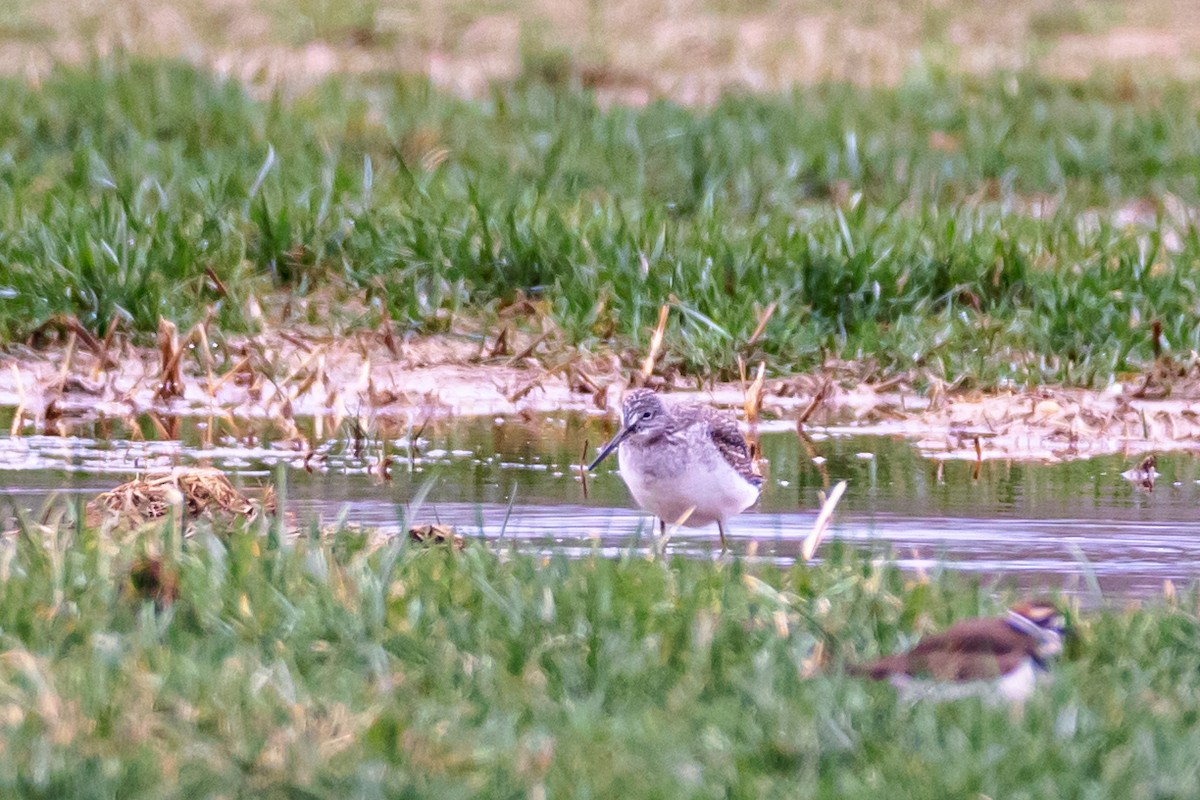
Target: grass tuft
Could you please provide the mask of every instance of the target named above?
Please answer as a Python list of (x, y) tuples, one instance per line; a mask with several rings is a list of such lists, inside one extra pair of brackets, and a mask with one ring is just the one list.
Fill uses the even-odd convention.
[[(0, 82), (1, 337), (20, 338), (55, 313), (69, 313), (99, 333), (114, 319), (149, 333), (162, 315), (187, 328), (212, 307), (225, 330), (242, 329), (249, 297), (333, 287), (343, 295), (382, 296), (389, 316), (415, 330), (444, 330), (458, 315), (483, 316), (518, 297), (544, 300), (568, 345), (644, 349), (662, 303), (678, 308), (659, 368), (733, 378), (739, 357), (784, 372), (813, 368), (829, 356), (876, 359), (886, 370), (917, 369), (984, 385), (1055, 380), (1098, 385), (1151, 361), (1150, 320), (1160, 320), (1168, 350), (1200, 350), (1193, 318), (1200, 298), (1192, 272), (1200, 251), (1194, 220), (1200, 170), (1200, 94), (1181, 83), (1130, 87), (1127, 81), (1058, 82), (1023, 73), (978, 79), (917, 70), (895, 89), (824, 85), (781, 96), (730, 95), (703, 111), (657, 101), (643, 108), (601, 108), (588, 93), (542, 80), (496, 86), (483, 103), (455, 99), (407, 77), (335, 78), (300, 96), (253, 99), (243, 87), (180, 64), (117, 57), (81, 68), (61, 67), (37, 89), (15, 80)], [(775, 311), (759, 331), (761, 311), (772, 303)]]
[[(394, 542), (379, 547), (356, 531), (291, 540), (265, 539), (256, 530), (200, 531), (176, 555), (144, 556), (155, 545), (136, 536), (119, 543), (83, 527), (17, 538), (0, 583), (0, 624), (5, 646), (0, 724), (7, 757), (0, 769), (5, 796), (326, 795), (350, 791), (369, 795), (494, 796), (541, 792), (579, 796), (693, 796), (829, 794), (853, 798), (900, 790), (921, 795), (1118, 794), (1184, 790), (1197, 743), (1200, 652), (1194, 590), (1141, 609), (1075, 614), (1080, 638), (1058, 675), (1018, 716), (975, 700), (942, 705), (898, 704), (890, 688), (842, 677), (837, 664), (895, 649), (958, 618), (1000, 610), (990, 594), (946, 571), (930, 584), (834, 543), (823, 564), (791, 567), (626, 556), (571, 559), (468, 545), (464, 551)], [(133, 591), (117, 590), (124, 570)]]

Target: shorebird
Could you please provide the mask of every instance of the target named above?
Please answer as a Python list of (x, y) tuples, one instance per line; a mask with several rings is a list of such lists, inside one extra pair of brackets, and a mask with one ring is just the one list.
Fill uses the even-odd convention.
[(619, 473), (639, 506), (658, 518), (662, 532), (668, 522), (698, 528), (716, 522), (723, 551), (726, 547), (725, 522), (757, 502), (763, 480), (755, 471), (748, 444), (733, 418), (701, 404), (666, 404), (651, 390), (639, 389), (629, 393), (622, 404), (622, 428), (600, 451), (588, 470), (594, 470), (614, 449), (618, 451)]
[(1020, 703), (1032, 693), (1039, 673), (1047, 669), (1047, 659), (1061, 653), (1066, 626), (1064, 616), (1052, 602), (1040, 600), (1015, 604), (1004, 617), (970, 619), (958, 622), (944, 632), (924, 637), (908, 652), (882, 658), (874, 662), (848, 667), (848, 673), (878, 680), (889, 680), (906, 698), (952, 699), (971, 695)]
[(1122, 477), (1144, 490), (1148, 492), (1153, 491), (1157, 478), (1161, 475), (1156, 468), (1156, 456), (1152, 454), (1143, 459), (1138, 466), (1121, 473)]

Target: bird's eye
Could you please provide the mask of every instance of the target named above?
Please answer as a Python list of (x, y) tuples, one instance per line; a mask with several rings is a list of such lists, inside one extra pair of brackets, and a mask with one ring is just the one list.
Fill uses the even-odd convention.
[(641, 420), (650, 420), (653, 416), (653, 410), (645, 410), (641, 415)]

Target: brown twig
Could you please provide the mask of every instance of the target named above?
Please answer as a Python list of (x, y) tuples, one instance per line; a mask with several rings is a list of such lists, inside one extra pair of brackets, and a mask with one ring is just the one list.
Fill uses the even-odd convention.
[(764, 331), (766, 326), (776, 310), (779, 301), (772, 301), (760, 315), (756, 327), (747, 341), (746, 345), (752, 345), (758, 340)]
[(217, 275), (211, 266), (205, 265), (204, 272), (207, 278), (212, 282), (214, 290), (219, 297), (225, 297), (229, 294), (223, 281)]
[(532, 341), (528, 346), (524, 348), (518, 353), (512, 356), (506, 364), (510, 366), (532, 355), (538, 346), (539, 346), (551, 335), (552, 331), (546, 331), (541, 334)]
[(503, 325), (496, 337), (494, 342), (488, 350), (488, 358), (496, 358), (510, 354), (510, 349), (508, 340), (509, 336), (509, 329), (507, 325)]
[(155, 399), (165, 400), (183, 395), (183, 388), (180, 364), (183, 350), (179, 343), (177, 327), (173, 322), (160, 317), (158, 331), (158, 345), (160, 360), (159, 386), (154, 395)]
[(797, 419), (797, 430), (801, 430), (806, 422), (821, 404), (824, 400), (832, 384), (832, 380), (827, 378), (815, 394), (809, 403)]

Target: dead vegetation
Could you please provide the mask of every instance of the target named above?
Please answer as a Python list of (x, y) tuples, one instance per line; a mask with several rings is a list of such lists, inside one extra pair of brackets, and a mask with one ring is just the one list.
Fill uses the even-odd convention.
[[(190, 467), (137, 478), (100, 494), (85, 506), (85, 525), (111, 531), (134, 531), (172, 519), (179, 525), (198, 518), (229, 524), (240, 519), (251, 519), (277, 513), (273, 487), (267, 487), (258, 499), (252, 499), (236, 489), (220, 469)], [(161, 607), (170, 604), (178, 594), (178, 577), (174, 568), (158, 555), (149, 554), (139, 557), (129, 571), (130, 588), (139, 596), (153, 601)], [(465, 537), (452, 527), (438, 523), (412, 525), (406, 531), (411, 542), (427, 545), (446, 545), (462, 551), (466, 543)]]
[(975, 391), (934, 395), (919, 419), (925, 428), (945, 433), (922, 437), (918, 445), (929, 452), (957, 458), (1042, 458), (1054, 460), (1113, 453), (1137, 453), (1151, 449), (1200, 449), (1200, 362), (1194, 356), (1186, 365), (1162, 353), (1141, 375), (1131, 376), (1100, 391), (1055, 387), (989, 395)]
[(429, 545), (445, 545), (460, 550), (464, 549), (466, 541), (464, 536), (460, 534), (451, 526), (440, 524), (424, 524), (409, 527), (408, 532), (409, 539), (415, 543)]
[(188, 518), (202, 517), (229, 522), (238, 518), (250, 518), (262, 513), (274, 514), (275, 506), (273, 491), (268, 488), (260, 500), (252, 500), (234, 488), (222, 471), (212, 468), (181, 468), (165, 473), (153, 474), (132, 480), (100, 495), (86, 505), (85, 520), (89, 527), (103, 527), (109, 529), (135, 530), (175, 514), (178, 523)]
[(930, 457), (981, 460), (992, 458), (1059, 459), (1111, 453), (1200, 447), (1200, 358), (1177, 359), (1162, 351), (1142, 374), (1130, 375), (1100, 391), (1054, 387), (985, 393), (946, 383), (929, 374), (887, 374), (870, 361), (827, 361), (821, 371), (768, 380), (764, 364), (742, 365), (740, 383), (698, 383), (661, 359), (673, 304), (663, 304), (646, 353), (586, 353), (566, 345), (543, 307), (519, 296), (498, 314), (493, 330), (481, 336), (460, 331), (426, 337), (399, 337), (386, 318), (379, 327), (338, 336), (266, 326), (257, 334), (238, 338), (210, 336), (211, 315), (182, 336), (164, 319), (155, 350), (138, 348), (113, 327), (102, 340), (81, 336), (78, 321), (61, 317), (38, 329), (25, 346), (0, 353), (0, 405), (15, 408), (9, 434), (69, 435), (78, 424), (138, 416), (151, 420), (160, 439), (178, 439), (180, 415), (208, 418), (201, 449), (211, 448), (220, 429), (245, 445), (255, 442), (252, 423), (270, 423), (276, 445), (295, 451), (309, 472), (321, 468), (324, 456), (316, 447), (330, 437), (346, 439), (380, 480), (389, 480), (392, 465), (416, 454), (387, 447), (389, 437), (409, 440), (433, 420), (464, 416), (606, 411), (617, 406), (626, 388), (642, 385), (741, 410), (756, 457), (759, 432), (790, 424), (804, 439), (814, 428), (845, 427), (912, 437)]
[[(139, 348), (113, 327), (103, 342), (82, 338), (78, 321), (62, 317), (38, 329), (24, 347), (12, 346), (0, 353), (0, 405), (14, 408), (9, 433), (15, 437), (32, 433), (67, 436), (98, 420), (124, 420), (134, 440), (142, 435), (137, 419), (149, 419), (160, 439), (178, 439), (180, 416), (207, 417), (201, 449), (213, 448), (218, 430), (242, 444), (253, 445), (256, 425), (270, 423), (275, 444), (298, 453), (309, 472), (320, 468), (323, 457), (315, 446), (331, 437), (349, 440), (357, 454), (374, 458), (372, 472), (385, 481), (398, 454), (369, 451), (372, 440), (402, 437), (438, 418), (604, 406), (615, 363), (564, 347), (545, 310), (519, 300), (502, 313), (490, 347), (479, 347), (472, 329), (425, 337), (399, 336), (386, 316), (375, 329), (361, 329), (341, 335), (269, 325), (264, 314), (258, 334), (232, 338), (210, 334), (212, 313), (182, 336), (170, 321), (161, 320), (155, 349)], [(312, 421), (312, 425), (297, 425), (298, 418)]]

